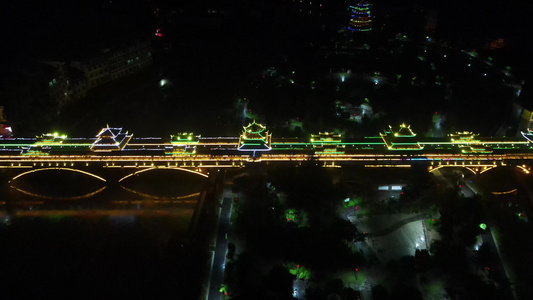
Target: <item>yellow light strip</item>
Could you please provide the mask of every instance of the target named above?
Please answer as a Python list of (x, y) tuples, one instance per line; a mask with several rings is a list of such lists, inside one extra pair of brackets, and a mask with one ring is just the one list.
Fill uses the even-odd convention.
[(161, 166), (159, 167), (151, 167), (144, 169), (140, 170), (125, 176), (118, 181), (119, 182), (121, 182), (127, 178), (138, 174), (144, 172), (151, 170), (158, 169), (168, 169), (180, 171), (184, 171), (203, 176), (204, 177), (208, 178), (208, 175), (205, 174), (200, 172), (187, 169), (179, 167), (171, 167)]
[(104, 182), (107, 180), (99, 176), (89, 172), (81, 170), (69, 168), (59, 168), (55, 167), (57, 168), (45, 168), (35, 169), (28, 171), (22, 173), (12, 178), (9, 182), (13, 181), (22, 176), (26, 175), (30, 173), (42, 171), (51, 170), (64, 170), (69, 171), (76, 172), (88, 175), (98, 179)]
[[(429, 173), (430, 172), (432, 172), (441, 168), (448, 167), (457, 167), (464, 168), (468, 170), (474, 174), (478, 174), (477, 173), (474, 169), (472, 169), (470, 165), (440, 165), (435, 167), (436, 166), (430, 167)], [(479, 166), (477, 165), (471, 165), (477, 167)]]
[(198, 197), (200, 194), (200, 192), (194, 193), (184, 196), (168, 197), (161, 196), (156, 196), (140, 192), (127, 188), (121, 185), (121, 189), (122, 188), (127, 191), (141, 196), (155, 199), (170, 200), (177, 200), (189, 198), (194, 197)]
[(530, 172), (525, 166), (516, 166), (516, 167), (521, 169), (522, 170), (527, 174), (531, 173)]
[(516, 187), (515, 189), (509, 190), (510, 191), (498, 192), (491, 192), (491, 194), (495, 195), (499, 195), (510, 194), (517, 191)]
[(498, 166), (494, 165), (489, 167), (484, 167), (484, 169), (480, 171), (480, 174), (484, 174), (483, 173), (496, 167)]
[(39, 198), (51, 200), (75, 200), (87, 198), (97, 194), (103, 191), (106, 187), (106, 186), (103, 187), (93, 192), (88, 193), (80, 196), (66, 197), (55, 197), (42, 195), (23, 190), (12, 185), (10, 185), (10, 187), (26, 195), (27, 195)]
[(409, 168), (412, 166), (410, 165), (365, 165), (365, 168), (388, 168), (392, 167), (401, 168)]

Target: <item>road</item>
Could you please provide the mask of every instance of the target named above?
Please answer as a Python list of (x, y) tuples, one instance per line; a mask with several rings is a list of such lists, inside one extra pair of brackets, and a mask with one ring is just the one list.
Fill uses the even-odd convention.
[(227, 240), (230, 227), (230, 220), (233, 201), (231, 189), (224, 189), (222, 204), (219, 211), (218, 230), (217, 232), (215, 246), (211, 264), (210, 279), (210, 283), (208, 287), (207, 300), (217, 300), (222, 299), (222, 294), (220, 291), (221, 287), (224, 282), (224, 274), (226, 259), (226, 255), (228, 240)]

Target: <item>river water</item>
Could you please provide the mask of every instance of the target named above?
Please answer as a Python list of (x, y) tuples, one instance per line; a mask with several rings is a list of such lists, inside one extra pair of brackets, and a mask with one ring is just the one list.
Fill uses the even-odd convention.
[(188, 230), (201, 192), (205, 190), (208, 182), (202, 177), (182, 172), (168, 171), (145, 172), (144, 174), (118, 184), (99, 182), (78, 173), (55, 171), (38, 172), (21, 177), (9, 183), (4, 179), (0, 193), (0, 291), (0, 299), (40, 298), (47, 295), (63, 298), (99, 298), (122, 297), (163, 298), (180, 295), (185, 299), (193, 295), (192, 286), (191, 266), (188, 261), (192, 258), (187, 249)]

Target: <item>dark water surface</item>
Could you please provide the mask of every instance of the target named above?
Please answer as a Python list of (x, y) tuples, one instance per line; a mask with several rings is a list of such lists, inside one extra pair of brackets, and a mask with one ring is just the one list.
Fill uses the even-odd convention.
[(4, 182), (0, 195), (0, 281), (1, 299), (39, 298), (43, 296), (56, 296), (60, 298), (108, 298), (112, 297), (145, 298), (179, 298), (187, 299), (197, 292), (194, 270), (198, 266), (191, 266), (191, 254), (187, 242), (187, 233), (200, 193), (206, 186), (204, 178), (179, 172), (146, 172), (122, 184), (100, 182), (83, 174), (61, 171), (45, 171), (26, 175), (8, 184)]

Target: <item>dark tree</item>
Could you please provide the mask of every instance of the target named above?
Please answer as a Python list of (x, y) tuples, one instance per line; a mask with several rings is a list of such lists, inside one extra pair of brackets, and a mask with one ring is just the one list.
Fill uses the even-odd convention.
[(393, 288), (391, 294), (391, 299), (400, 299), (419, 300), (423, 300), (423, 299), (422, 295), (418, 289), (412, 286), (408, 285), (400, 285)]
[(381, 284), (373, 287), (372, 288), (372, 298), (375, 300), (389, 300), (390, 298), (388, 290), (382, 285)]
[(357, 291), (351, 288), (344, 288), (341, 292), (341, 299), (344, 300), (357, 300), (361, 299), (361, 295), (360, 291)]
[(344, 284), (342, 280), (338, 278), (334, 279), (333, 279), (325, 283), (325, 288), (327, 295), (334, 294), (340, 295), (344, 287)]
[(228, 243), (228, 247), (227, 258), (231, 260), (233, 259), (235, 252), (236, 249), (234, 244), (232, 243)]
[(278, 300), (287, 299), (295, 299), (291, 296), (292, 292), (292, 286), (294, 278), (284, 266), (279, 265), (275, 265), (266, 276), (263, 277), (263, 287), (266, 291), (265, 295), (265, 299), (280, 299)]
[(327, 295), (325, 291), (320, 287), (310, 287), (306, 289), (306, 299), (309, 300), (320, 300), (327, 299)]

